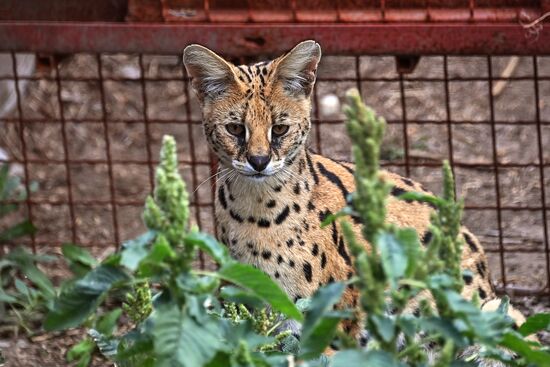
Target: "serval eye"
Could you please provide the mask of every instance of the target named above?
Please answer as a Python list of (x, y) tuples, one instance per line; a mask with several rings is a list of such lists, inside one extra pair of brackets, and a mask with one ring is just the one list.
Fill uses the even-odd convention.
[(243, 136), (245, 132), (245, 128), (243, 124), (230, 124), (226, 125), (226, 130), (231, 134), (238, 137), (242, 137)]
[(279, 137), (287, 133), (289, 129), (289, 126), (287, 125), (281, 124), (277, 124), (272, 127), (272, 132), (274, 135)]

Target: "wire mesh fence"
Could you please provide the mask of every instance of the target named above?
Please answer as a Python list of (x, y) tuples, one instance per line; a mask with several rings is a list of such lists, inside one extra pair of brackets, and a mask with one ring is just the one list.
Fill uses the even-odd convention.
[[(315, 91), (310, 145), (313, 150), (337, 159), (350, 159), (349, 141), (345, 133), (343, 116), (339, 110), (326, 106), (339, 100), (347, 88), (358, 87), (367, 103), (388, 119), (388, 130), (383, 152), (383, 163), (388, 169), (416, 179), (435, 192), (439, 192), (441, 159), (449, 159), (457, 177), (457, 191), (466, 201), (465, 223), (480, 237), (490, 255), (494, 278), (498, 286), (523, 294), (547, 294), (550, 276), (547, 190), (550, 182), (550, 57), (433, 56), (421, 58), (417, 67), (404, 74), (402, 65), (408, 62), (389, 56), (326, 56), (321, 64)], [(162, 134), (174, 134), (179, 142), (181, 168), (191, 193), (194, 221), (209, 232), (214, 230), (213, 201), (214, 181), (202, 182), (215, 173), (216, 163), (202, 136), (200, 109), (194, 97), (179, 56), (83, 54), (63, 58), (51, 57), (33, 76), (19, 72), (18, 54), (10, 53), (11, 70), (0, 78), (13, 84), (17, 99), (15, 111), (2, 119), (3, 131), (0, 145), (7, 153), (3, 161), (10, 163), (28, 188), (35, 181), (39, 188), (29, 195), (17, 216), (29, 216), (41, 230), (26, 243), (38, 252), (58, 251), (61, 243), (72, 242), (88, 247), (97, 254), (110, 251), (126, 240), (144, 231), (140, 216), (144, 198), (151, 190)], [(512, 62), (516, 64), (513, 75), (505, 75)]]

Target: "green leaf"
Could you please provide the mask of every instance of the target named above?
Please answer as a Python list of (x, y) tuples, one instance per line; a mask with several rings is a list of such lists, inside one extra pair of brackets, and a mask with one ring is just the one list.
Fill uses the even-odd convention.
[(88, 330), (88, 335), (92, 338), (101, 353), (106, 357), (110, 359), (115, 358), (117, 354), (117, 350), (119, 342), (116, 338), (110, 338), (94, 329)]
[(148, 254), (139, 263), (138, 268), (138, 272), (140, 276), (153, 278), (168, 273), (169, 269), (169, 264), (164, 261), (167, 259), (172, 259), (176, 258), (176, 254), (166, 239), (165, 235), (158, 234)]
[(271, 305), (274, 309), (286, 315), (291, 318), (298, 320), (302, 320), (302, 315), (295, 305), (273, 280), (263, 272), (249, 265), (233, 262), (231, 262), (222, 267), (216, 275), (224, 279), (248, 290)]
[(192, 245), (197, 246), (202, 250), (209, 254), (214, 260), (222, 266), (232, 260), (231, 259), (227, 247), (219, 242), (213, 237), (203, 232), (194, 231), (186, 235), (185, 242)]
[(12, 204), (2, 203), (0, 206), (0, 218), (16, 210), (17, 210), (18, 206), (17, 204)]
[(120, 264), (124, 266), (132, 271), (136, 270), (141, 260), (147, 256), (148, 252), (147, 246), (153, 241), (157, 233), (153, 231), (149, 231), (134, 239), (124, 242), (122, 246), (121, 257)]
[(390, 281), (391, 287), (396, 288), (398, 279), (404, 275), (408, 265), (408, 258), (404, 246), (401, 241), (409, 240), (410, 235), (409, 230), (401, 230), (396, 233), (384, 232), (379, 235), (377, 239), (377, 243), (381, 256), (382, 265), (385, 272)]
[(79, 246), (72, 244), (67, 243), (62, 245), (62, 253), (65, 258), (71, 262), (76, 262), (91, 268), (97, 265), (96, 259), (85, 249)]
[(346, 350), (338, 353), (333, 356), (331, 367), (403, 367), (406, 365), (399, 362), (390, 354), (383, 351), (374, 351), (366, 352), (359, 350)]
[(0, 233), (0, 243), (12, 241), (12, 240), (26, 235), (30, 235), (36, 232), (36, 229), (32, 223), (28, 220), (24, 220), (24, 221), (17, 224), (7, 229)]
[(7, 293), (2, 289), (0, 287), (0, 302), (9, 303), (15, 303), (17, 302), (17, 298)]
[(320, 227), (323, 228), (329, 225), (333, 222), (342, 217), (354, 215), (358, 214), (356, 213), (355, 213), (351, 207), (347, 206), (338, 212), (334, 214), (330, 214), (321, 222)]
[(108, 336), (112, 335), (113, 332), (116, 327), (118, 320), (122, 313), (122, 309), (117, 308), (101, 316), (100, 318), (96, 323), (96, 330), (101, 334)]
[(333, 307), (340, 299), (345, 288), (345, 284), (340, 282), (336, 282), (328, 285), (317, 290), (311, 299), (309, 306), (309, 310), (306, 314), (301, 335), (301, 358), (308, 359), (319, 356), (330, 343), (333, 338), (340, 319), (327, 314), (332, 311)]
[(541, 314), (536, 314), (528, 318), (521, 326), (518, 331), (518, 332), (524, 336), (527, 336), (544, 330), (546, 331), (550, 331), (550, 313), (539, 313)]
[(539, 367), (546, 367), (550, 366), (550, 354), (546, 352), (538, 350), (532, 349), (529, 343), (512, 333), (508, 333), (504, 335), (504, 336), (500, 344), (505, 347), (521, 356), (525, 358), (526, 361), (534, 364)]
[(9, 165), (4, 163), (0, 169), (0, 199), (3, 200), (8, 199), (10, 196), (11, 192), (13, 188), (12, 182), (15, 181), (13, 177), (9, 177)]
[(257, 307), (261, 307), (264, 303), (262, 299), (247, 291), (241, 288), (233, 286), (225, 286), (220, 289), (220, 297), (227, 302), (231, 302), (239, 304), (244, 304), (248, 306)]
[(445, 200), (442, 199), (429, 194), (418, 192), (407, 192), (398, 196), (399, 200), (410, 201), (415, 201), (427, 203), (431, 204), (437, 207), (441, 207), (445, 204)]
[(452, 339), (455, 344), (459, 346), (463, 346), (467, 344), (466, 338), (464, 337), (451, 321), (437, 317), (431, 317), (427, 318), (423, 318), (419, 320), (420, 329), (427, 332), (439, 333), (446, 338)]
[(390, 342), (393, 338), (395, 334), (395, 320), (387, 316), (381, 315), (372, 315), (371, 318), (372, 321), (376, 327), (378, 332), (382, 338), (386, 342)]
[(192, 367), (203, 366), (213, 358), (218, 350), (223, 349), (223, 344), (220, 337), (221, 331), (219, 328), (219, 324), (211, 319), (205, 322), (199, 323), (176, 305), (172, 305), (159, 309), (155, 317), (155, 321), (153, 330), (155, 354), (158, 357), (157, 366), (167, 366), (174, 367), (178, 366), (187, 367)]
[(66, 356), (68, 362), (72, 362), (78, 360), (77, 366), (81, 367), (88, 366), (91, 360), (91, 357), (95, 348), (94, 342), (91, 339), (87, 338), (82, 340), (77, 344), (72, 347), (67, 353), (67, 358)]
[(120, 269), (109, 265), (100, 265), (85, 276), (63, 290), (56, 300), (54, 304), (53, 310), (49, 312), (45, 320), (44, 325), (45, 329), (49, 331), (65, 329), (78, 326), (87, 319), (89, 315), (96, 311), (97, 308), (110, 289), (129, 280), (129, 276)]
[(55, 288), (49, 279), (35, 264), (36, 261), (51, 261), (53, 258), (41, 255), (33, 255), (22, 247), (18, 247), (10, 252), (5, 258), (12, 261), (30, 281), (38, 287), (41, 291), (42, 296), (46, 299), (52, 299), (56, 294)]

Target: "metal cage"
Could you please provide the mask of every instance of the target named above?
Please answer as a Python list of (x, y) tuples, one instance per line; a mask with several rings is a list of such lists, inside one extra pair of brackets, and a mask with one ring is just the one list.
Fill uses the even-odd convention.
[[(236, 61), (245, 62), (278, 55), (303, 39), (315, 38), (329, 57), (322, 61), (315, 91), (311, 145), (315, 151), (346, 159), (347, 155), (343, 132), (343, 115), (323, 113), (322, 100), (327, 93), (338, 94), (347, 87), (357, 87), (371, 106), (387, 117), (389, 125), (388, 152), (382, 164), (422, 182), (429, 176), (428, 187), (437, 191), (440, 159), (449, 159), (457, 177), (459, 192), (466, 192), (466, 222), (480, 233), (491, 256), (496, 284), (514, 294), (550, 294), (550, 261), (547, 187), (550, 183), (550, 56), (550, 33), (545, 27), (545, 12), (550, 11), (550, 1), (419, 0), (415, 1), (246, 1), (124, 0), (94, 2), (93, 8), (70, 1), (52, 1), (47, 10), (39, 0), (6, 0), (0, 7), (0, 50), (9, 64), (0, 81), (12, 89), (16, 99), (14, 111), (0, 120), (0, 126), (10, 144), (9, 156), (0, 159), (20, 167), (25, 186), (37, 181), (42, 189), (30, 193), (18, 215), (28, 215), (42, 230), (27, 242), (37, 252), (57, 250), (62, 242), (74, 242), (101, 251), (113, 248), (142, 230), (138, 219), (145, 195), (151, 190), (161, 134), (173, 132), (179, 141), (182, 170), (191, 190), (194, 218), (198, 225), (213, 232), (213, 187), (210, 182), (194, 189), (216, 170), (216, 163), (202, 139), (200, 113), (179, 56), (186, 44), (200, 42)], [(437, 135), (437, 148), (428, 148), (426, 154), (417, 154), (420, 135)], [(519, 281), (513, 275), (519, 260), (524, 267), (537, 266), (530, 279)], [(22, 59), (26, 53), (34, 54), (39, 66), (35, 74), (22, 70)], [(506, 84), (519, 92), (501, 100), (494, 91)], [(46, 107), (36, 108), (36, 90), (44, 89)], [(520, 68), (514, 75), (505, 71), (511, 54)], [(128, 131), (139, 131), (128, 146), (118, 144)], [(418, 90), (434, 102), (418, 109)], [(475, 141), (469, 148), (456, 139), (468, 135)], [(130, 100), (135, 104), (127, 114), (118, 110)], [(473, 176), (478, 177), (478, 187), (465, 188)], [(528, 110), (520, 116), (512, 110), (519, 104)], [(502, 151), (502, 142), (513, 145), (512, 153)], [(79, 101), (70, 100), (75, 94), (89, 96)], [(81, 139), (78, 130), (94, 131)], [(173, 91), (166, 101), (162, 95), (164, 89)], [(481, 105), (466, 113), (469, 103)], [(85, 114), (76, 107), (92, 106)], [(164, 63), (170, 65), (162, 72), (157, 65)], [(471, 86), (478, 95), (468, 96)], [(509, 230), (523, 226), (519, 233)], [(199, 266), (207, 266), (202, 256)], [(82, 153), (82, 146), (93, 147)], [(156, 62), (157, 72), (150, 71)]]

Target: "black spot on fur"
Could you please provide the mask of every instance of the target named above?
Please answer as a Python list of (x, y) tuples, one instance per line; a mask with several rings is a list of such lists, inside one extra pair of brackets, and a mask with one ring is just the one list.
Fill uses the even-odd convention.
[(294, 267), (295, 265), (295, 263), (292, 259), (291, 261), (290, 259), (289, 264), (290, 267)]
[(469, 247), (472, 252), (478, 252), (479, 250), (473, 239), (469, 234), (469, 233), (464, 232), (466, 233), (463, 233), (463, 238), (464, 236), (465, 241)]
[(463, 274), (462, 277), (466, 285), (471, 285), (473, 281), (473, 278), (471, 274)]
[(248, 242), (247, 245), (248, 248), (251, 249), (254, 247), (253, 244), (254, 243)]
[(312, 176), (316, 185), (319, 184), (319, 178), (317, 173), (314, 168), (311, 158), (310, 154), (307, 151), (306, 154), (306, 158), (308, 166), (310, 173)]
[(481, 299), (483, 299), (487, 298), (487, 294), (483, 288), (479, 287), (478, 290), (479, 295)]
[(232, 218), (236, 221), (240, 223), (242, 223), (244, 221), (242, 217), (238, 214), (234, 212), (232, 211), (234, 210), (230, 210), (230, 213), (229, 211), (231, 218)]
[(279, 278), (280, 276), (279, 272), (277, 270), (274, 275), (276, 277), (274, 278)]
[(331, 171), (327, 170), (323, 164), (319, 162), (317, 162), (317, 166), (320, 172), (331, 182), (339, 188), (342, 193), (344, 200), (346, 200), (349, 194), (349, 191), (347, 190), (339, 177)]
[(313, 246), (312, 250), (312, 254), (313, 256), (317, 256), (319, 252), (319, 248), (318, 244), (314, 243)]
[(262, 257), (266, 260), (270, 259), (271, 256), (271, 252), (267, 250), (264, 250), (262, 253)]
[(255, 257), (257, 257), (259, 253), (258, 251), (254, 249), (252, 252), (252, 255)]
[(421, 241), (423, 245), (428, 245), (431, 240), (433, 236), (432, 232), (428, 230), (427, 230), (422, 237), (422, 241)]
[(315, 206), (310, 200), (307, 205), (307, 207), (309, 211), (313, 211), (315, 208)]
[(237, 244), (237, 240), (236, 239), (232, 239), (231, 241), (231, 245), (234, 246), (238, 245)]
[(294, 186), (293, 190), (294, 194), (299, 195), (300, 193), (300, 185), (298, 181)]
[(277, 263), (280, 264), (284, 262), (284, 260), (282, 256), (280, 255), (278, 255), (277, 259)]
[(334, 244), (337, 245), (338, 245), (338, 232), (336, 227), (336, 223), (334, 222), (332, 222), (332, 239)]
[(486, 266), (484, 262), (483, 261), (479, 261), (476, 265), (477, 270), (480, 275), (484, 278), (486, 273)]
[(294, 241), (291, 237), (291, 239), (288, 239), (286, 242), (286, 243), (289, 248), (293, 246), (294, 245)]
[(296, 213), (299, 213), (301, 209), (299, 204), (295, 203), (293, 203), (293, 208)]
[(219, 200), (223, 208), (223, 209), (227, 209), (227, 202), (225, 196), (224, 188), (221, 184), (218, 190), (218, 194)]
[(341, 166), (351, 174), (353, 175), (354, 173), (354, 169), (348, 166), (342, 162), (338, 162)]
[(401, 181), (408, 186), (413, 187), (414, 187), (414, 185), (413, 181), (407, 178), (403, 178), (402, 176)]
[(303, 159), (301, 159), (298, 164), (298, 174), (301, 176), (303, 173), (304, 168), (305, 170), (306, 163)]
[(342, 237), (340, 237), (338, 248), (338, 252), (340, 256), (344, 259), (345, 263), (349, 266), (351, 265), (351, 259), (348, 254)]
[(251, 216), (247, 218), (247, 221), (250, 223), (255, 223), (256, 221), (254, 217)]
[(303, 269), (306, 280), (311, 283), (312, 281), (312, 268), (310, 263), (309, 262), (305, 262), (303, 265)]
[(259, 227), (267, 228), (270, 227), (270, 221), (267, 220), (263, 218), (259, 218), (261, 219), (258, 219), (257, 223)]
[(335, 279), (332, 277), (334, 276), (330, 276), (327, 283), (334, 283)]
[(397, 197), (407, 192), (407, 191), (403, 189), (396, 186), (394, 186), (391, 190), (391, 195)]
[(282, 189), (282, 185), (281, 187), (280, 185), (275, 187), (272, 189), (276, 192), (280, 192)]
[(326, 265), (327, 261), (326, 255), (324, 251), (321, 255), (321, 268), (324, 269)]
[(330, 210), (326, 210), (324, 211), (320, 211), (319, 214), (319, 221), (322, 222), (330, 215), (332, 214)]
[(278, 225), (282, 224), (288, 216), (290, 211), (288, 206), (285, 206), (281, 213), (278, 214), (275, 220), (275, 223)]
[(267, 208), (274, 208), (276, 206), (276, 202), (275, 200), (271, 200), (267, 202), (266, 205)]

